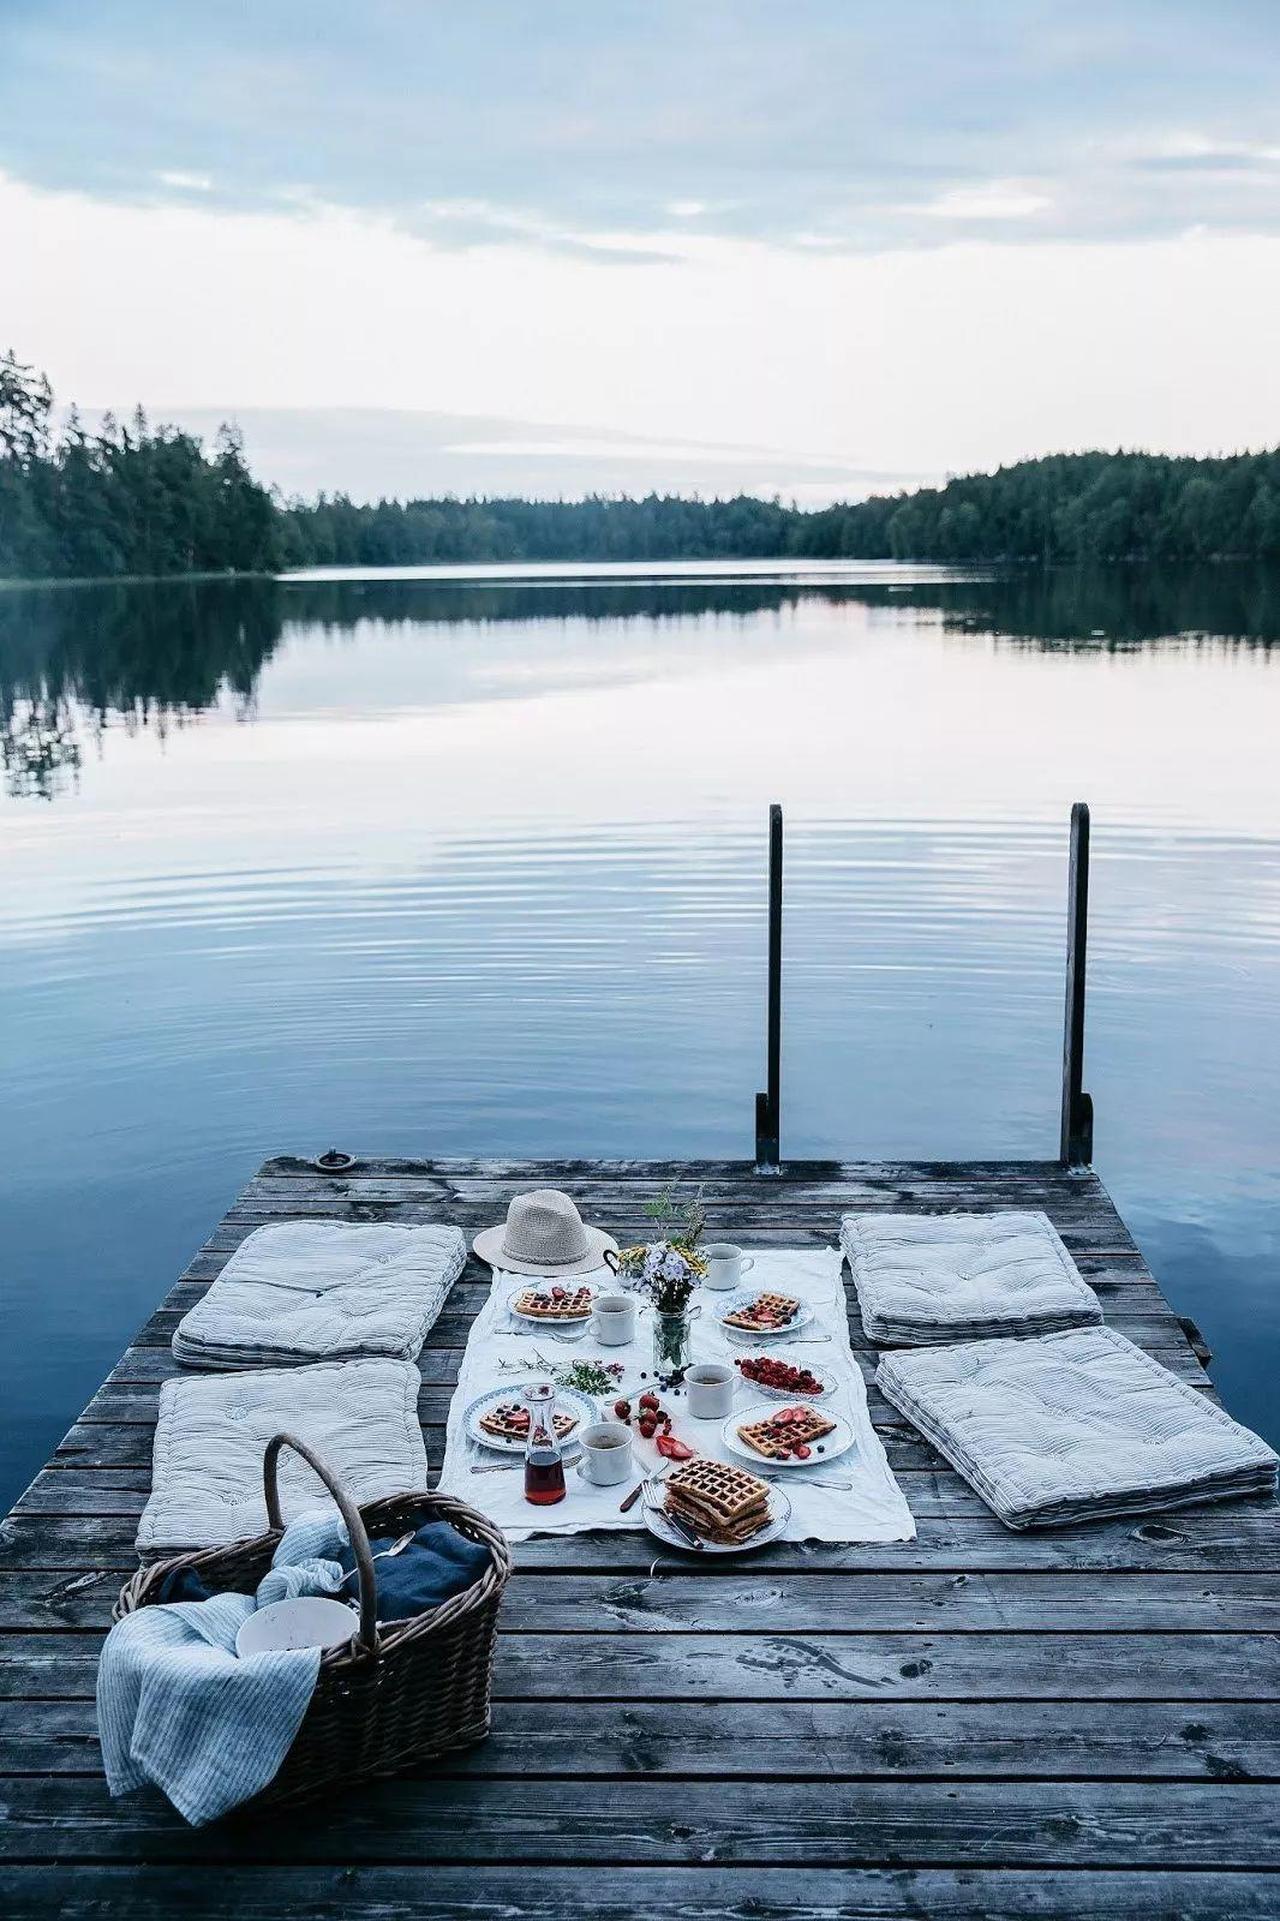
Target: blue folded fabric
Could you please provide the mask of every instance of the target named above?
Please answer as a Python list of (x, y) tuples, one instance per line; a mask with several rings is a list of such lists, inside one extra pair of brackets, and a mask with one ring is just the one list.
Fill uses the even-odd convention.
[[(377, 1619), (384, 1622), (396, 1621), (430, 1611), (477, 1582), (490, 1563), (489, 1549), (466, 1538), (446, 1520), (425, 1523), (417, 1532), (412, 1543), (399, 1554), (376, 1561), (374, 1570), (377, 1593)], [(355, 1557), (348, 1546), (339, 1557), (345, 1573), (355, 1568)], [(391, 1546), (397, 1536), (374, 1538), (370, 1543), (374, 1553)], [(347, 1580), (343, 1592), (356, 1596), (358, 1580)]]

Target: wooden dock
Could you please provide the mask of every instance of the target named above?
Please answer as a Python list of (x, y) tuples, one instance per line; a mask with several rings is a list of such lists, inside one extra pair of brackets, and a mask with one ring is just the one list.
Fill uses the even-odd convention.
[[(0, 1912), (168, 1920), (173, 1915), (506, 1921), (712, 1921), (907, 1915), (970, 1921), (1029, 1915), (1237, 1917), (1280, 1913), (1280, 1615), (1280, 1509), (1260, 1500), (1021, 1535), (1010, 1533), (873, 1390), (871, 1409), (920, 1530), (909, 1545), (777, 1545), (754, 1559), (708, 1566), (665, 1555), (644, 1532), (535, 1540), (521, 1547), (503, 1611), (492, 1737), (470, 1755), (293, 1815), (191, 1832), (157, 1796), (110, 1802), (100, 1774), (92, 1702), (97, 1655), (148, 1489), (158, 1385), (173, 1372), (172, 1328), (248, 1231), (279, 1217), (455, 1222), (468, 1233), (501, 1217), (513, 1189), (547, 1183), (569, 1189), (591, 1219), (626, 1236), (642, 1230), (642, 1203), (672, 1178), (703, 1182), (712, 1227), (755, 1245), (832, 1242), (844, 1208), (1045, 1208), (1104, 1304), (1106, 1318), (1181, 1377), (1212, 1393), (1201, 1362), (1094, 1173), (1053, 1163), (878, 1165), (798, 1163), (765, 1178), (747, 1164), (512, 1164), (368, 1159), (338, 1178), (286, 1158), (268, 1162), (202, 1248), (0, 1529)], [(423, 1352), (421, 1418), (434, 1464), (467, 1328), (489, 1279), (472, 1261)], [(853, 1341), (869, 1376), (875, 1363), (854, 1310)]]

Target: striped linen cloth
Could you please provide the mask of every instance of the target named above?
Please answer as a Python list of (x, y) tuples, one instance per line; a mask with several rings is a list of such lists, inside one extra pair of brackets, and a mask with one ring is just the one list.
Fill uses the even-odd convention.
[(295, 1594), (332, 1594), (342, 1580), (342, 1566), (333, 1558), (347, 1543), (345, 1526), (333, 1514), (313, 1513), (300, 1517), (284, 1533), (256, 1595), (227, 1593), (205, 1601), (143, 1607), (114, 1625), (103, 1647), (97, 1675), (97, 1718), (105, 1772), (110, 1795), (118, 1797), (150, 1783), (160, 1788), (187, 1822), (199, 1827), (217, 1819), (265, 1788), (277, 1774), (298, 1732), (314, 1692), (322, 1654), (315, 1648), (236, 1656), (235, 1639), (240, 1625), (258, 1607)]
[(198, 1303), (182, 1318), (171, 1342), (175, 1359), (185, 1367), (230, 1370), (293, 1365), (374, 1356), (415, 1361), (466, 1259), (466, 1242), (458, 1227), (435, 1224), (402, 1226), (295, 1219), (263, 1226), (246, 1237)]
[(987, 1214), (850, 1214), (843, 1216), (841, 1241), (857, 1290), (863, 1326), (869, 1340), (884, 1345), (926, 1345), (997, 1337), (1048, 1333), (1102, 1321), (1101, 1307), (1044, 1212), (1005, 1210)]
[(1275, 1489), (1278, 1461), (1271, 1448), (1188, 1383), (1174, 1376), (1119, 1333), (1109, 1327), (1095, 1327), (1032, 1339), (991, 1341), (882, 1356), (875, 1379), (880, 1390), (954, 1466), (1008, 1528), (1023, 1529), (1170, 1508)]

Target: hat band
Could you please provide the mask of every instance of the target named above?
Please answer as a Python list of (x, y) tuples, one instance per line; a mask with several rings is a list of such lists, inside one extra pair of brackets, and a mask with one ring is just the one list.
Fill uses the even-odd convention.
[(572, 1253), (557, 1258), (512, 1246), (509, 1240), (504, 1238), (502, 1253), (517, 1259), (533, 1261), (542, 1266), (553, 1266), (566, 1265), (586, 1258), (590, 1252), (590, 1243), (584, 1238), (584, 1244), (577, 1253)]

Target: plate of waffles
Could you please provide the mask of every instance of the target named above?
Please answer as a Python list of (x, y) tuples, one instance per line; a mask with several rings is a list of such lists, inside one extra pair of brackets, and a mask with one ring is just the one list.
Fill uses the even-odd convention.
[(717, 1317), (727, 1334), (738, 1341), (788, 1338), (813, 1321), (814, 1311), (810, 1304), (779, 1291), (745, 1288), (736, 1291), (727, 1298)]
[[(526, 1381), (515, 1381), (489, 1390), (469, 1404), (463, 1415), (464, 1432), (478, 1445), (508, 1453), (523, 1453), (528, 1423), (528, 1411), (521, 1400)], [(593, 1424), (598, 1418), (594, 1401), (584, 1391), (557, 1386), (556, 1432), (563, 1445), (574, 1441), (582, 1428)]]
[[(729, 1554), (751, 1551), (783, 1536), (791, 1519), (791, 1503), (783, 1490), (741, 1467), (704, 1456), (697, 1456), (670, 1472), (656, 1490), (661, 1500), (644, 1504), (644, 1520), (650, 1531), (665, 1545), (691, 1552)], [(673, 1514), (698, 1537), (700, 1545), (695, 1551), (669, 1517)]]
[(763, 1402), (729, 1416), (722, 1429), (722, 1440), (734, 1453), (778, 1469), (801, 1469), (823, 1464), (847, 1451), (857, 1439), (851, 1423), (843, 1416), (805, 1401), (797, 1401), (780, 1406), (775, 1402)]
[(582, 1323), (591, 1317), (597, 1290), (588, 1284), (544, 1283), (523, 1287), (512, 1294), (508, 1302), (509, 1311), (515, 1318), (534, 1326)]

